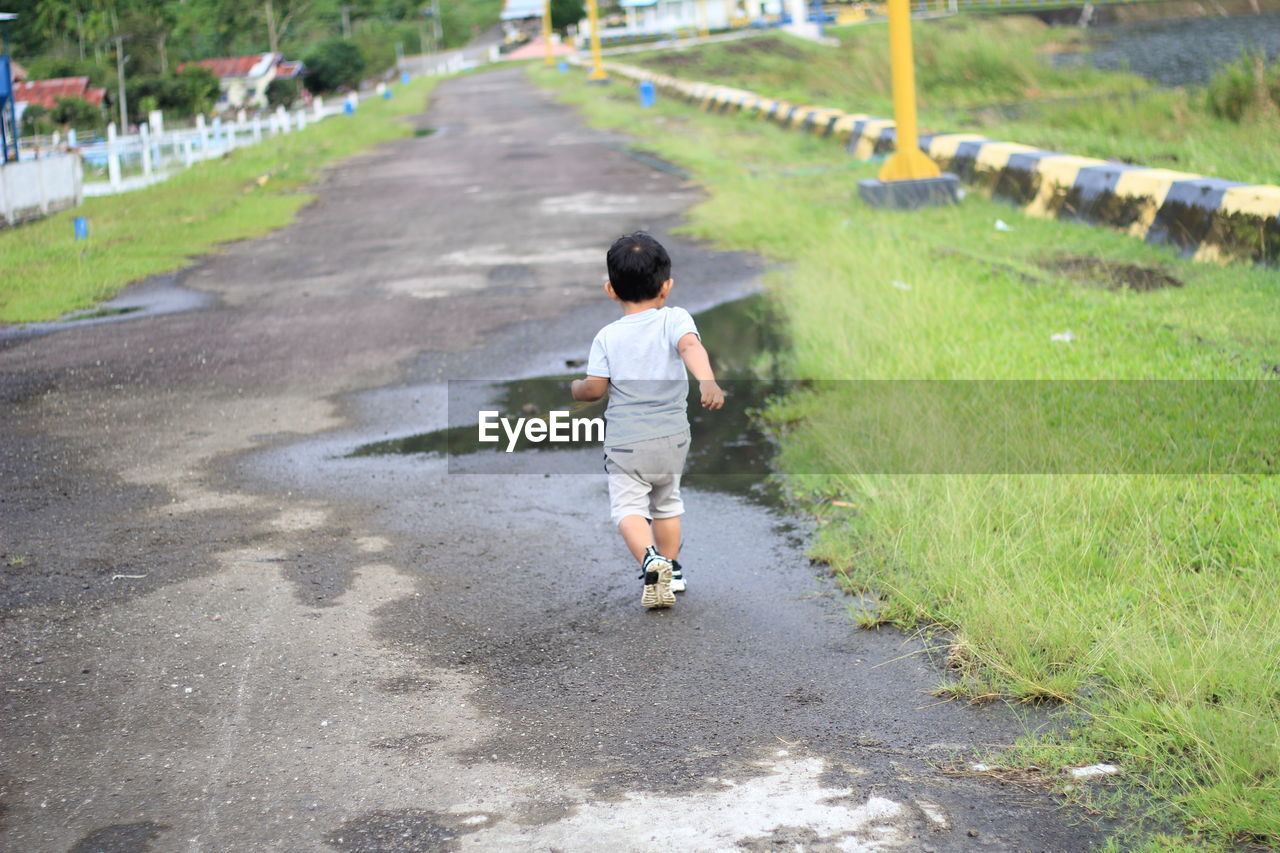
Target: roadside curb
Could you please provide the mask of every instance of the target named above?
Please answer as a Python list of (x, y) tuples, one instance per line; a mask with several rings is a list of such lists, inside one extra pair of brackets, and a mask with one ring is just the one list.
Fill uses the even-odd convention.
[[(988, 197), (1014, 204), (1033, 216), (1105, 225), (1153, 244), (1173, 244), (1184, 257), (1199, 261), (1280, 263), (1280, 186), (1247, 184), (1216, 178), (1053, 152), (1018, 143), (993, 140), (973, 133), (921, 134), (920, 147), (946, 171), (954, 172), (969, 186)], [(840, 141), (853, 157), (863, 160), (895, 150), (895, 121), (813, 105), (801, 105), (722, 85), (686, 81), (639, 67), (608, 63), (608, 72), (638, 82), (647, 81), (663, 92), (713, 113), (747, 113), (785, 128)]]

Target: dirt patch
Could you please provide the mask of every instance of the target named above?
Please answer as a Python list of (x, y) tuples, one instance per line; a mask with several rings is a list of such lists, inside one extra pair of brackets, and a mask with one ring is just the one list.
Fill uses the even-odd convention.
[(1040, 263), (1044, 268), (1064, 275), (1082, 284), (1103, 287), (1110, 290), (1128, 290), (1143, 292), (1182, 287), (1183, 282), (1160, 269), (1102, 259), (1077, 256), (1062, 256)]
[(430, 733), (417, 733), (396, 737), (390, 737), (377, 740), (370, 744), (371, 748), (403, 751), (412, 751), (421, 750), (433, 744), (444, 740), (444, 736)]
[(447, 851), (457, 849), (462, 836), (478, 830), (492, 822), (492, 816), (484, 813), (456, 814), (414, 809), (395, 811), (372, 811), (358, 818), (346, 822), (325, 840), (330, 846), (349, 853), (425, 853), (429, 851)]
[(397, 695), (415, 694), (429, 692), (437, 687), (437, 682), (431, 679), (417, 676), (402, 676), (384, 680), (378, 685), (378, 689), (388, 694)]
[(730, 73), (741, 69), (741, 63), (735, 60), (744, 57), (755, 59), (765, 56), (774, 56), (784, 60), (801, 61), (811, 57), (804, 49), (770, 35), (727, 42), (715, 47), (713, 51), (700, 50), (672, 51), (641, 59), (639, 63), (671, 74), (678, 70), (695, 71), (700, 74), (714, 76), (715, 72)]
[(100, 829), (83, 838), (71, 848), (70, 853), (144, 853), (152, 849), (152, 843), (168, 826), (149, 822), (139, 822), (131, 824), (117, 824)]
[(740, 56), (749, 55), (754, 56), (769, 55), (791, 60), (802, 60), (808, 58), (811, 54), (800, 47), (778, 37), (769, 36), (755, 39), (749, 39), (727, 42), (721, 48), (727, 54)]

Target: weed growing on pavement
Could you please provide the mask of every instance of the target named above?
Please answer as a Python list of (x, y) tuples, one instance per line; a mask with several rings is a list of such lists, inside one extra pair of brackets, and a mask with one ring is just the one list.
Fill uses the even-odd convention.
[[(278, 136), (254, 146), (240, 148), (223, 158), (199, 164), (156, 186), (116, 196), (87, 199), (83, 205), (37, 222), (0, 232), (0, 323), (48, 320), (109, 298), (128, 284), (152, 275), (180, 268), (197, 256), (227, 242), (260, 236), (290, 223), (298, 210), (315, 198), (304, 187), (318, 179), (323, 168), (375, 144), (409, 135), (413, 129), (401, 118), (421, 111), (436, 79), (423, 77), (395, 90), (392, 100), (365, 99), (354, 117), (336, 116), (311, 125), (302, 132)], [(86, 241), (74, 241), (71, 219), (82, 216), (89, 220), (90, 235)]]
[[(868, 622), (944, 626), (967, 664), (953, 693), (1058, 703), (1077, 712), (1065, 732), (1029, 740), (1052, 768), (1103, 761), (1120, 765), (1128, 812), (1185, 827), (1197, 844), (1280, 843), (1280, 616), (1273, 593), (1280, 581), (1280, 478), (1265, 475), (1013, 474), (866, 474), (848, 437), (857, 383), (830, 383), (778, 399), (766, 414), (779, 435), (781, 472), (833, 472), (786, 475), (792, 495), (820, 521), (812, 553), (829, 564), (846, 590), (875, 592), (882, 607)], [(791, 340), (790, 368), (795, 378), (962, 379), (1275, 379), (1280, 339), (1274, 270), (1183, 263), (1171, 252), (1101, 228), (1028, 218), (1009, 206), (970, 197), (961, 206), (906, 213), (868, 210), (858, 199), (855, 180), (875, 174), (871, 163), (851, 169), (839, 147), (741, 116), (712, 116), (663, 98), (652, 110), (639, 110), (634, 88), (619, 80), (606, 88), (586, 86), (578, 77), (536, 71), (535, 76), (598, 125), (627, 131), (646, 149), (686, 169), (709, 194), (687, 217), (683, 232), (725, 248), (747, 250), (784, 263), (766, 282)], [(1141, 291), (1090, 280), (1073, 258), (1102, 259), (1108, 269), (1143, 267), (1176, 278), (1183, 286)], [(1141, 842), (1148, 849), (1192, 849), (1179, 837), (1151, 835)], [(1082, 798), (1103, 785), (1087, 782), (1071, 794)], [(992, 227), (997, 218), (1013, 224), (1008, 232)]]

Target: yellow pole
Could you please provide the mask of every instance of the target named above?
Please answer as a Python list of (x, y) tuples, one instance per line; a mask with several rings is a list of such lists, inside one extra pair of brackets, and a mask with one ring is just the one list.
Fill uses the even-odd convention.
[(551, 9), (551, 5), (550, 0), (544, 0), (544, 5), (542, 27), (542, 34), (545, 44), (545, 66), (551, 66), (555, 64), (553, 53), (552, 40)]
[(698, 36), (704, 38), (709, 36), (708, 19), (706, 7), (706, 0), (698, 0), (698, 17), (699, 29)]
[(887, 0), (891, 59), (891, 69), (896, 131), (896, 150), (886, 161), (879, 174), (880, 180), (886, 182), (900, 180), (934, 178), (940, 176), (940, 170), (934, 161), (919, 149), (912, 46), (910, 27), (910, 0)]
[(598, 16), (597, 0), (587, 0), (589, 25), (591, 30), (590, 41), (592, 60), (592, 69), (588, 76), (588, 81), (601, 82), (608, 80), (608, 76), (603, 68), (600, 42)]

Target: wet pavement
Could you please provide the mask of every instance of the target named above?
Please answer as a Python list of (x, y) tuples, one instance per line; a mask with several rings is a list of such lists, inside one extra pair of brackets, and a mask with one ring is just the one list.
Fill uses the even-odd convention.
[[(945, 675), (918, 641), (893, 631), (859, 632), (848, 622), (848, 602), (804, 556), (805, 524), (730, 492), (691, 488), (686, 530), (689, 590), (671, 612), (642, 611), (633, 568), (609, 522), (603, 477), (509, 473), (460, 473), (432, 454), (351, 456), (358, 447), (448, 427), (448, 380), (514, 380), (562, 373), (618, 309), (601, 294), (603, 248), (619, 233), (649, 227), (671, 248), (677, 282), (673, 302), (698, 312), (757, 291), (758, 260), (692, 245), (668, 233), (698, 191), (625, 152), (625, 140), (588, 129), (507, 69), (446, 81), (418, 125), (439, 130), (382, 147), (334, 169), (296, 225), (205, 260), (173, 281), (209, 301), (188, 311), (83, 325), (45, 336), (1, 339), (0, 602), (3, 606), (4, 766), (0, 773), (0, 848), (26, 851), (425, 850), (1085, 850), (1100, 838), (1092, 827), (1038, 790), (951, 770), (952, 763), (1042, 722), (999, 707), (940, 703), (928, 693)], [(705, 318), (708, 349), (740, 325)], [(596, 449), (557, 451), (589, 462)]]

